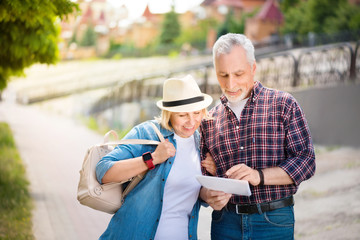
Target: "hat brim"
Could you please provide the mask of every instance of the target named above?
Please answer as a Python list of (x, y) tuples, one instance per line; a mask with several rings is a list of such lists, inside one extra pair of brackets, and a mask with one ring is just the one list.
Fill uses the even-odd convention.
[(165, 110), (172, 112), (192, 112), (201, 110), (208, 107), (212, 102), (213, 100), (211, 96), (207, 94), (201, 94), (204, 96), (204, 100), (199, 102), (188, 104), (170, 107), (164, 107), (163, 104), (163, 100), (159, 100), (156, 104), (160, 109)]

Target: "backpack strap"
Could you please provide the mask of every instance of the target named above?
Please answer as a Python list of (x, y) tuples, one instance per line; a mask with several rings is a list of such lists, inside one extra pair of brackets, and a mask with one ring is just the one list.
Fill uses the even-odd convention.
[(150, 122), (150, 124), (153, 128), (157, 134), (160, 141), (162, 142), (166, 141), (165, 140), (159, 129), (158, 129), (154, 123)]
[(106, 143), (109, 142), (109, 138), (110, 134), (111, 134), (117, 142), (118, 138), (118, 133), (117, 135), (116, 131), (112, 130), (108, 131), (104, 136), (104, 141), (102, 142)]
[[(130, 191), (142, 180), (147, 172), (147, 171), (134, 177), (130, 180), (130, 182), (124, 190), (123, 193), (123, 197), (122, 201), (124, 201), (125, 198)], [(151, 127), (152, 126), (161, 142), (163, 142), (165, 141), (165, 140), (159, 129), (156, 126), (156, 125), (151, 122), (150, 123)], [(152, 144), (149, 142), (156, 142), (156, 144), (152, 143), (154, 145), (156, 145), (160, 143), (160, 142), (151, 140), (142, 140), (147, 142), (148, 143), (137, 143), (140, 144)], [(140, 140), (142, 139), (133, 139), (134, 140)], [(128, 139), (128, 140), (132, 140), (132, 139)], [(135, 142), (134, 144), (136, 144)]]
[(133, 144), (148, 145), (157, 145), (161, 142), (155, 140), (137, 139), (121, 139), (123, 140), (118, 140), (109, 142), (105, 142), (98, 145), (100, 146), (115, 145)]
[[(159, 142), (154, 140), (138, 139), (128, 139), (118, 140), (118, 134), (113, 130), (109, 130), (104, 136), (104, 140), (102, 144), (99, 145), (115, 145), (132, 144), (151, 145), (157, 145), (160, 143)], [(154, 123), (150, 122), (149, 122), (152, 127), (156, 133), (160, 141), (160, 142), (164, 142), (165, 140), (159, 129), (158, 129)], [(111, 133), (115, 139), (115, 141), (110, 141), (109, 143), (109, 137)]]

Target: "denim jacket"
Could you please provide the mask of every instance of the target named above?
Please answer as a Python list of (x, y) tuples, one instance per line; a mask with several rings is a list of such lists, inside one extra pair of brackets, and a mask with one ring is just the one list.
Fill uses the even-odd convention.
[[(156, 165), (155, 169), (148, 171), (144, 178), (127, 196), (121, 208), (115, 214), (112, 218), (106, 230), (99, 239), (122, 239), (127, 240), (129, 239), (136, 240), (154, 239), (162, 209), (162, 200), (164, 191), (165, 183), (175, 157), (172, 157), (163, 163)], [(137, 157), (148, 151), (153, 152), (157, 146), (145, 145), (119, 145), (111, 152), (100, 160), (96, 167), (96, 175), (99, 182), (116, 161)], [(159, 140), (155, 132), (148, 121), (134, 127), (123, 139), (140, 139)], [(197, 239), (197, 227), (200, 204), (200, 199), (194, 205), (189, 221), (188, 235), (189, 239)], [(165, 139), (168, 139), (176, 147), (176, 142), (174, 138), (174, 133), (163, 128), (153, 119), (153, 122), (160, 130)], [(197, 150), (199, 150), (199, 133), (196, 131), (194, 135)]]

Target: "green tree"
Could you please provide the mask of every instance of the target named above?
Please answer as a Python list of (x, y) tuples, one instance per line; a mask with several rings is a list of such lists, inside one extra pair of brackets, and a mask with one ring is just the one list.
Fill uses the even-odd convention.
[(285, 12), (289, 10), (291, 8), (295, 6), (299, 3), (300, 0), (281, 0), (280, 3), (281, 1), (280, 7), (283, 12)]
[(57, 46), (60, 29), (59, 24), (61, 19), (65, 18), (68, 14), (79, 10), (78, 5), (70, 0), (54, 0), (50, 1), (36, 0), (0, 0), (0, 90), (5, 88), (10, 77), (16, 75), (22, 75), (24, 68), (28, 67), (35, 63), (44, 63), (51, 64), (55, 63), (58, 58), (58, 50)]
[(317, 33), (324, 32), (325, 24), (326, 20), (336, 15), (336, 12), (338, 8), (339, 8), (341, 4), (347, 3), (347, 0), (311, 0), (307, 2), (310, 20), (310, 27), (312, 31)]
[(180, 35), (181, 31), (181, 28), (178, 20), (178, 16), (175, 11), (173, 6), (171, 12), (166, 13), (164, 17), (164, 21), (162, 25), (162, 31), (160, 37), (160, 43), (163, 44), (167, 45), (172, 44), (174, 43), (176, 38)]
[(83, 37), (81, 41), (80, 42), (80, 46), (95, 46), (96, 42), (97, 35), (93, 27), (94, 26), (89, 25), (85, 32)]
[(284, 14), (285, 19), (285, 23), (283, 27), (281, 28), (281, 32), (286, 33), (297, 33), (303, 35), (307, 33), (312, 31), (311, 29), (310, 18), (307, 3), (306, 1), (301, 1), (294, 7), (289, 8)]
[(218, 23), (214, 18), (209, 18), (205, 19), (199, 20), (196, 26), (192, 26), (182, 30), (181, 35), (177, 38), (176, 42), (179, 46), (185, 43), (189, 43), (192, 46), (199, 49), (203, 49), (206, 47), (206, 43), (209, 30), (215, 27), (217, 27)]
[(310, 32), (321, 33), (332, 33), (347, 30), (358, 30), (360, 26), (360, 7), (354, 5), (350, 5), (347, 0), (309, 0), (305, 1), (297, 1), (297, 3), (290, 6), (286, 5), (288, 1), (282, 2), (282, 9), (286, 9), (284, 13), (285, 17), (285, 24), (281, 31), (284, 33), (291, 33), (306, 34)]
[[(231, 10), (227, 13), (225, 20), (218, 30), (218, 34), (217, 32), (218, 37), (219, 37), (230, 32), (232, 32), (234, 26), (234, 18), (233, 9), (229, 9)], [(233, 33), (237, 33), (235, 32), (233, 32)]]
[(349, 4), (344, 4), (340, 6), (339, 7), (335, 13), (335, 16), (332, 16), (326, 19), (325, 23), (324, 32), (330, 33), (334, 33), (339, 31), (340, 30), (360, 31), (360, 7)]
[(69, 44), (69, 45), (73, 43), (77, 43), (77, 34), (76, 29), (73, 33), (73, 34), (68, 44)]
[(260, 9), (256, 9), (251, 12), (247, 13), (242, 13), (240, 17), (236, 18), (234, 14), (233, 9), (230, 9), (223, 24), (221, 26), (218, 32), (218, 37), (225, 34), (230, 32), (233, 33), (239, 33), (243, 34), (245, 31), (246, 20), (249, 18), (253, 17), (259, 10)]

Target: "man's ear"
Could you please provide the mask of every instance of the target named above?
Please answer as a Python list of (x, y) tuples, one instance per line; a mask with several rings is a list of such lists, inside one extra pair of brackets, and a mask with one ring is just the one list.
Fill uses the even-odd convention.
[(256, 69), (256, 60), (253, 64), (252, 69), (252, 74), (255, 75)]

